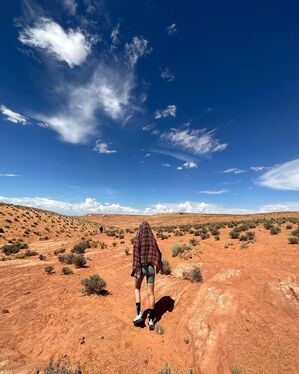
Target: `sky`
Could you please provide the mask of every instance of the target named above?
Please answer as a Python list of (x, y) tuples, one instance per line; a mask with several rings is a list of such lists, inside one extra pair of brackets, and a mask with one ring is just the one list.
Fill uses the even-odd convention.
[(297, 1), (207, 1), (109, 0), (13, 0), (0, 2), (0, 202), (32, 206), (68, 214), (109, 213), (147, 214), (177, 212), (222, 213), (243, 213), (299, 210), (299, 5)]

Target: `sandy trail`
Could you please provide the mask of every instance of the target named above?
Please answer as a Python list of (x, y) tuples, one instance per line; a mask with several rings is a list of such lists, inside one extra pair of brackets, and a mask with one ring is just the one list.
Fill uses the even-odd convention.
[[(299, 372), (299, 332), (298, 328), (299, 304), (298, 276), (299, 272), (298, 247), (287, 245), (287, 232), (274, 237), (264, 230), (256, 230), (258, 242), (241, 251), (238, 241), (228, 248), (224, 248), (224, 244), (232, 242), (228, 236), (228, 230), (221, 230), (221, 240), (217, 242), (212, 238), (201, 242), (199, 248), (194, 249), (191, 259), (171, 258), (170, 245), (176, 242), (187, 242), (191, 235), (159, 241), (161, 250), (173, 268), (190, 264), (201, 264), (204, 282), (200, 284), (193, 284), (186, 280), (174, 276), (158, 275), (156, 281), (156, 299), (158, 306), (159, 324), (163, 326), (165, 332), (161, 335), (146, 328), (134, 328), (131, 321), (134, 316), (133, 280), (130, 276), (132, 256), (125, 256), (124, 249), (129, 246), (132, 234), (126, 235), (125, 243), (114, 248), (110, 245), (113, 240), (103, 234), (93, 237), (109, 244), (107, 249), (91, 249), (87, 251), (88, 267), (74, 270), (74, 274), (69, 276), (60, 275), (62, 266), (55, 256), (48, 256), (46, 263), (35, 259), (0, 262), (0, 312), (7, 308), (8, 313), (0, 313), (0, 373), (15, 374), (32, 374), (43, 367), (51, 357), (55, 359), (63, 358), (73, 366), (79, 361), (84, 374), (115, 373), (157, 373), (168, 363), (173, 369), (184, 372), (191, 367), (196, 374), (230, 373), (229, 366), (235, 365), (242, 369), (242, 373), (294, 374)], [(81, 292), (80, 279), (95, 273), (101, 275), (107, 282), (108, 296), (84, 296)], [(33, 243), (30, 247), (38, 249), (39, 253), (47, 254), (62, 246), (72, 248), (74, 240)], [(48, 262), (55, 266), (55, 274), (48, 276), (43, 269)], [(147, 307), (145, 295), (145, 285), (143, 285), (143, 309)]]

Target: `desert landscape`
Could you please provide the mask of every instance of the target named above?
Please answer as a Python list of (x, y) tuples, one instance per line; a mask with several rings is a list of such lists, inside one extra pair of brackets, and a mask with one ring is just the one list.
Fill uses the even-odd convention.
[[(1, 252), (0, 271), (0, 374), (69, 373), (97, 374), (102, 373), (191, 373), (294, 374), (299, 372), (299, 331), (298, 327), (299, 307), (298, 261), (299, 239), (299, 212), (247, 216), (182, 214), (143, 216), (109, 215), (87, 215), (83, 217), (69, 217), (32, 208), (1, 204), (0, 209), (0, 238)], [(143, 328), (134, 327), (132, 322), (135, 312), (133, 279), (130, 275), (132, 263), (132, 241), (139, 223), (145, 219), (151, 224), (163, 255), (164, 273), (156, 276), (156, 330), (150, 332), (146, 324)], [(106, 282), (97, 294), (82, 284), (82, 280), (96, 274)], [(142, 286), (142, 311), (147, 309), (145, 282)], [(104, 233), (99, 232), (100, 224), (104, 226)]]

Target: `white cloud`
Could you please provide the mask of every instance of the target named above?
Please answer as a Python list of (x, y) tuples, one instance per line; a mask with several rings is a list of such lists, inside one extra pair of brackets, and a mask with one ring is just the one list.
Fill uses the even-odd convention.
[(157, 110), (156, 109), (155, 115), (155, 119), (158, 119), (170, 117), (176, 117), (176, 105), (168, 105), (165, 109)]
[(110, 37), (111, 37), (112, 44), (111, 48), (114, 49), (116, 48), (119, 40), (119, 33), (120, 25), (118, 24), (112, 29), (111, 33)]
[(147, 158), (151, 156), (150, 152), (149, 154), (148, 152), (147, 155), (146, 153), (144, 157)]
[(192, 161), (188, 161), (190, 162), (185, 162), (183, 165), (183, 167), (187, 169), (196, 168), (198, 167), (198, 164)]
[(270, 169), (270, 167), (260, 166), (254, 166), (250, 167), (250, 169), (256, 172), (263, 171), (261, 170), (266, 170)]
[(258, 181), (260, 185), (274, 189), (281, 190), (294, 190), (299, 191), (299, 158), (291, 161), (275, 166), (261, 176)]
[(259, 212), (262, 213), (278, 212), (291, 211), (299, 211), (299, 201), (295, 202), (291, 202), (281, 203), (270, 204), (264, 205), (259, 208)]
[(183, 170), (183, 167), (182, 166), (178, 166), (177, 169), (177, 170), (181, 171), (179, 170)]
[(175, 23), (172, 24), (166, 28), (168, 35), (172, 35), (177, 33), (177, 28)]
[(218, 139), (214, 139), (214, 131), (206, 132), (206, 129), (197, 129), (193, 130), (187, 129), (178, 129), (172, 128), (169, 132), (165, 132), (161, 134), (161, 139), (166, 141), (175, 147), (178, 147), (184, 150), (195, 154), (196, 155), (201, 155), (210, 153), (223, 151), (228, 146), (225, 143), (221, 144)]
[(174, 74), (168, 69), (170, 68), (163, 68), (165, 69), (160, 69), (161, 74), (160, 74), (162, 79), (163, 79), (168, 82), (171, 82), (176, 79), (175, 78)]
[(8, 173), (0, 173), (0, 177), (17, 177), (20, 175)]
[(43, 50), (57, 59), (61, 61), (65, 61), (71, 68), (80, 65), (84, 62), (91, 51), (92, 40), (85, 35), (80, 29), (75, 30), (71, 29), (66, 31), (56, 22), (49, 18), (41, 17), (32, 27), (26, 26), (19, 35), (19, 39), (23, 44)]
[(219, 190), (204, 190), (198, 191), (198, 193), (212, 195), (219, 195), (223, 194), (227, 192), (225, 189), (221, 189)]
[(124, 119), (130, 107), (131, 91), (135, 85), (133, 73), (124, 71), (120, 69), (109, 67), (103, 64), (99, 64), (90, 81), (84, 85), (73, 85), (63, 84), (61, 88), (58, 88), (60, 95), (65, 97), (66, 104), (54, 114), (50, 115), (44, 115), (38, 114), (34, 115), (35, 119), (44, 123), (54, 130), (59, 133), (61, 139), (74, 144), (84, 142), (97, 132), (97, 127), (101, 125), (101, 121), (97, 120), (97, 113), (107, 117), (115, 121)]
[(132, 42), (130, 43), (126, 43), (125, 46), (125, 53), (126, 55), (130, 65), (133, 66), (137, 63), (140, 58), (145, 55), (151, 53), (152, 49), (148, 47), (148, 41), (141, 36), (136, 36), (132, 38)]
[(161, 165), (165, 167), (170, 167), (171, 165), (167, 163), (162, 163)]
[(138, 210), (125, 206), (123, 206), (117, 203), (103, 203), (99, 202), (92, 198), (87, 198), (83, 201), (78, 203), (70, 203), (62, 201), (49, 198), (35, 197), (22, 197), (18, 198), (14, 197), (6, 197), (0, 196), (0, 202), (4, 203), (20, 205), (34, 207), (42, 209), (49, 210), (71, 215), (74, 214), (101, 213), (113, 213), (134, 214), (138, 213)]
[(68, 13), (73, 16), (76, 14), (77, 6), (76, 0), (63, 0), (63, 4)]
[(147, 132), (151, 132), (153, 130), (155, 126), (152, 124), (147, 124), (143, 126), (142, 125), (142, 130)]
[(238, 174), (246, 172), (245, 170), (237, 168), (231, 168), (223, 170), (223, 173), (229, 173)]
[(95, 145), (94, 150), (95, 151), (102, 154), (108, 154), (115, 153), (118, 151), (114, 150), (110, 150), (108, 144), (101, 141), (102, 140), (97, 140)]
[(1, 105), (0, 108), (1, 113), (7, 118), (5, 119), (13, 123), (18, 124), (26, 125), (27, 123), (27, 119), (22, 114), (15, 112), (3, 105)]
[(151, 149), (151, 153), (152, 152), (172, 157), (179, 160), (188, 162), (193, 161), (193, 157), (189, 157), (191, 156), (184, 153), (175, 151), (174, 151), (163, 149)]
[(204, 202), (196, 202), (184, 201), (186, 202), (174, 203), (159, 203), (145, 208), (144, 211), (146, 214), (169, 213), (183, 212), (186, 213), (228, 213), (243, 214), (250, 213), (253, 212), (245, 209), (233, 208), (227, 208), (220, 205), (213, 204), (209, 204)]

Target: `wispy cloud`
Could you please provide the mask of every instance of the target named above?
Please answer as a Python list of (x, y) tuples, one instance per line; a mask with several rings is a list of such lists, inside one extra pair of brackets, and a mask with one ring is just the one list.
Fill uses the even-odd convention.
[(76, 14), (77, 6), (76, 0), (63, 0), (63, 5), (66, 10), (67, 10), (68, 14), (74, 16)]
[(131, 109), (130, 103), (131, 97), (131, 91), (135, 85), (134, 76), (132, 72), (123, 71), (121, 68), (109, 66), (100, 63), (89, 82), (85, 84), (72, 85), (64, 83), (59, 89), (60, 95), (64, 96), (66, 103), (62, 108), (52, 115), (37, 114), (33, 117), (39, 121), (48, 124), (50, 128), (58, 132), (62, 140), (75, 144), (87, 141), (91, 136), (97, 134), (97, 127), (101, 125), (101, 120), (97, 119), (98, 115), (109, 118), (113, 120), (121, 120), (125, 119)]
[(119, 40), (119, 33), (120, 27), (119, 23), (116, 25), (115, 25), (111, 32), (111, 35), (110, 35), (112, 43), (111, 48), (114, 49), (117, 47)]
[(84, 34), (82, 30), (78, 29), (77, 30), (71, 29), (65, 30), (57, 23), (50, 18), (40, 17), (32, 27), (26, 25), (24, 28), (19, 34), (19, 41), (25, 45), (36, 48), (39, 50), (45, 51), (48, 55), (52, 56), (58, 60), (66, 62), (71, 68), (82, 64), (90, 53), (92, 44), (94, 39)]
[(208, 132), (204, 129), (180, 129), (174, 128), (167, 132), (162, 133), (160, 138), (175, 147), (177, 147), (196, 155), (202, 155), (222, 151), (226, 149), (227, 145), (226, 143), (220, 143), (220, 141), (214, 137), (214, 131), (210, 131)]
[(177, 32), (177, 27), (175, 23), (172, 24), (166, 28), (168, 35), (173, 35), (177, 33), (178, 31)]
[(17, 177), (20, 175), (9, 173), (0, 173), (0, 177)]
[(170, 117), (176, 117), (176, 105), (168, 105), (165, 109), (157, 110), (156, 109), (155, 115), (155, 119), (158, 119)]
[(19, 113), (15, 112), (8, 108), (4, 105), (0, 105), (0, 110), (7, 120), (13, 123), (18, 124), (25, 125), (27, 124), (27, 120), (26, 117)]
[(265, 170), (269, 170), (270, 168), (271, 167), (261, 166), (254, 166), (250, 167), (250, 169), (256, 172), (262, 171)]
[(193, 161), (195, 161), (192, 159), (197, 158), (190, 155), (186, 154), (185, 153), (171, 150), (158, 148), (158, 149), (153, 148), (152, 150), (151, 148), (151, 152), (160, 154), (174, 158), (179, 160), (188, 162)]
[(236, 168), (231, 168), (223, 170), (223, 173), (229, 173), (238, 174), (246, 172), (247, 171), (242, 169)]
[(281, 203), (267, 204), (260, 207), (259, 210), (260, 213), (279, 212), (288, 211), (299, 211), (299, 201), (295, 201), (297, 202), (287, 202)]
[(95, 146), (93, 150), (99, 153), (104, 154), (108, 154), (115, 153), (118, 151), (114, 150), (110, 150), (109, 147), (110, 146), (106, 143), (101, 141), (102, 140), (97, 140)]
[(134, 36), (131, 42), (132, 43), (126, 43), (125, 46), (125, 53), (126, 55), (130, 65), (133, 66), (137, 63), (140, 58), (147, 54), (151, 53), (152, 49), (150, 48), (148, 44), (149, 44), (148, 41), (141, 36)]
[(221, 190), (202, 190), (197, 192), (201, 194), (215, 195), (219, 195), (223, 194), (227, 192), (227, 190), (223, 189), (219, 189)]
[(169, 68), (163, 68), (165, 69), (160, 69), (160, 74), (162, 79), (168, 82), (171, 82), (176, 79), (175, 78), (174, 74), (171, 72)]
[(161, 163), (162, 166), (166, 167), (170, 167), (171, 165), (172, 164), (165, 163)]
[(39, 208), (72, 215), (73, 214), (102, 213), (113, 213), (134, 214), (138, 213), (138, 210), (133, 208), (121, 205), (117, 203), (103, 203), (99, 202), (95, 199), (91, 198), (87, 198), (83, 201), (78, 203), (71, 203), (63, 201), (53, 199), (49, 198), (37, 197), (6, 197), (0, 196), (0, 202), (5, 203), (27, 206)]
[(299, 191), (299, 158), (291, 161), (277, 165), (272, 168), (266, 172), (259, 178), (258, 183), (263, 186), (278, 190), (294, 190)]
[(155, 125), (153, 124), (145, 124), (147, 125), (143, 125), (142, 128), (143, 131), (150, 132), (155, 128)]

